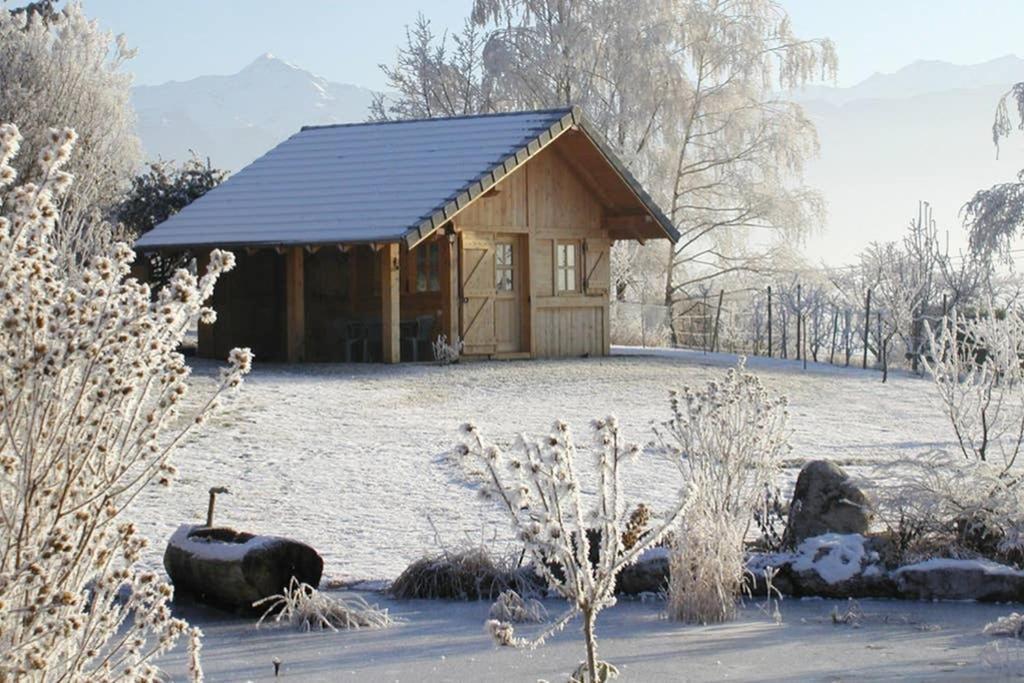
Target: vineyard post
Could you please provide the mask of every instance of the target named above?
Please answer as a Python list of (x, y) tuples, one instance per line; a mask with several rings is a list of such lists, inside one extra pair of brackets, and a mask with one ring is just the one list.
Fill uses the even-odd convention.
[(864, 344), (862, 365), (862, 369), (866, 369), (867, 365), (867, 360), (869, 340), (870, 317), (871, 307), (871, 289), (868, 287), (866, 298), (864, 332)]

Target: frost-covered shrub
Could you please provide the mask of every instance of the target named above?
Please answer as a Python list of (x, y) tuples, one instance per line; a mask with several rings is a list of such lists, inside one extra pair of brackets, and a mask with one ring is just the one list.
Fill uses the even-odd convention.
[[(507, 452), (485, 441), (475, 426), (468, 424), (463, 427), (464, 441), (455, 452), (467, 475), (479, 484), (482, 497), (494, 501), (507, 512), (527, 554), (552, 591), (566, 599), (570, 607), (539, 637), (530, 642), (515, 637), (511, 624), (496, 622), (487, 626), (500, 644), (538, 646), (546, 637), (564, 628), (577, 614), (582, 615), (587, 657), (577, 674), (578, 680), (602, 681), (614, 673), (614, 668), (598, 661), (594, 628), (598, 613), (615, 602), (616, 577), (624, 567), (636, 561), (644, 550), (657, 542), (681, 516), (686, 507), (685, 498), (627, 551), (621, 543), (627, 515), (620, 482), (621, 466), (639, 455), (639, 447), (625, 443), (614, 417), (593, 422), (595, 441), (591, 454), (596, 477), (596, 494), (585, 501), (581, 495), (583, 484), (578, 471), (577, 450), (568, 424), (556, 422), (550, 435), (537, 441), (520, 440), (515, 449)], [(597, 542), (596, 554), (590, 547)]]
[(742, 360), (738, 368), (730, 369), (722, 381), (711, 381), (702, 389), (685, 388), (671, 397), (672, 418), (658, 431), (665, 445), (677, 458), (689, 491), (689, 508), (678, 531), (670, 560), (669, 611), (671, 617), (682, 621), (706, 623), (733, 619), (744, 582), (744, 542), (766, 486), (772, 485), (782, 457), (788, 450), (786, 398), (771, 396), (756, 375), (746, 372)]
[(512, 590), (522, 594), (533, 592), (539, 587), (531, 571), (519, 566), (510, 558), (496, 556), (483, 547), (474, 547), (462, 550), (445, 551), (437, 555), (420, 558), (407, 567), (388, 589), (389, 593), (398, 599), (443, 599), (466, 600), (495, 599), (504, 591)]
[(489, 617), (503, 623), (540, 623), (547, 619), (547, 611), (537, 599), (525, 599), (513, 590), (507, 590), (500, 594), (489, 610)]
[(192, 643), (192, 676), (199, 681), (198, 630), (171, 616), (168, 604), (173, 589), (152, 573), (136, 571), (135, 565), (146, 542), (121, 514), (143, 488), (154, 481), (168, 485), (176, 471), (168, 460), (175, 446), (204, 420), (222, 393), (239, 385), (252, 362), (248, 349), (234, 349), (215, 391), (193, 415), (178, 415), (188, 388), (189, 369), (176, 349), (185, 331), (198, 320), (211, 321), (214, 312), (204, 306), (219, 275), (233, 266), (232, 254), (214, 251), (208, 272), (199, 279), (181, 270), (153, 302), (147, 285), (125, 278), (134, 252), (122, 243), (109, 255), (89, 259), (71, 281), (51, 240), (58, 213), (55, 202), (73, 180), (63, 169), (76, 137), (71, 129), (53, 130), (38, 157), (40, 182), (11, 187), (16, 172), (9, 163), (18, 150), (20, 135), (13, 125), (0, 126), (0, 312), (0, 541), (0, 680), (156, 680), (158, 672), (149, 662), (188, 633)]
[(457, 337), (450, 343), (445, 335), (439, 335), (432, 345), (433, 354), (436, 361), (442, 365), (447, 365), (458, 362), (464, 347), (464, 342)]
[[(50, 145), (48, 127), (59, 124), (83, 132), (76, 155), (66, 161), (65, 170), (73, 174), (76, 182), (58, 200), (62, 215), (52, 238), (65, 267), (78, 265), (74, 256), (106, 254), (112, 246), (112, 228), (95, 218), (96, 213), (106, 217), (123, 195), (142, 160), (142, 148), (136, 130), (136, 122), (131, 103), (132, 76), (124, 64), (134, 56), (123, 35), (117, 37), (86, 16), (79, 1), (65, 3), (56, 11), (44, 1), (18, 11), (9, 11), (10, 2), (0, 12), (0, 121), (17, 125), (22, 135), (22, 158), (35, 160), (44, 148)], [(38, 184), (42, 176), (35, 168), (22, 167), (21, 179)]]
[(266, 606), (266, 610), (257, 622), (258, 628), (270, 617), (274, 623), (287, 623), (303, 631), (324, 630), (332, 631), (367, 628), (372, 629), (389, 627), (395, 622), (387, 612), (367, 603), (360, 595), (347, 600), (322, 593), (315, 588), (293, 578), (282, 594), (266, 597), (254, 603), (253, 607)]
[(1017, 612), (1013, 612), (1007, 616), (1000, 617), (994, 622), (987, 623), (982, 631), (985, 635), (1005, 637), (1024, 638), (1024, 615)]
[(1018, 461), (1024, 440), (1024, 318), (1014, 309), (1001, 316), (986, 314), (970, 318), (954, 312), (944, 320), (937, 331), (927, 328), (929, 354), (923, 361), (935, 382), (940, 404), (953, 429), (959, 449), (958, 456), (935, 455), (941, 465), (928, 467), (921, 478), (911, 483), (924, 497), (930, 497), (938, 514), (956, 525), (961, 542), (982, 552), (1011, 553), (1024, 549), (1024, 494)]

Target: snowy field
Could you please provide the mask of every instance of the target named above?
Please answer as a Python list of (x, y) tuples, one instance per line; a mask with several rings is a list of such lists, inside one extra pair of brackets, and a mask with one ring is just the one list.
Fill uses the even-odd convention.
[[(324, 555), (326, 584), (393, 580), (410, 561), (445, 546), (484, 542), (499, 548), (510, 532), (494, 508), (453, 477), (444, 456), (457, 440), (459, 424), (472, 418), (491, 439), (508, 445), (519, 432), (543, 435), (555, 417), (567, 419), (585, 444), (589, 420), (614, 413), (634, 441), (651, 441), (653, 424), (668, 419), (668, 391), (719, 376), (737, 360), (734, 356), (621, 349), (610, 359), (469, 363), (449, 367), (356, 365), (257, 366), (240, 399), (183, 446), (176, 460), (182, 474), (170, 493), (155, 488), (139, 501), (133, 515), (155, 543), (146, 562), (158, 567), (163, 546), (177, 524), (204, 519), (208, 487), (225, 484), (232, 492), (218, 500), (218, 522), (249, 531), (293, 536), (316, 547)], [(755, 603), (746, 605), (736, 623), (701, 628), (666, 621), (663, 602), (624, 601), (602, 614), (598, 626), (601, 655), (620, 667), (625, 681), (686, 680), (993, 680), (1024, 671), (1024, 654), (1016, 642), (996, 642), (980, 633), (984, 624), (1011, 610), (1000, 605), (863, 601), (864, 618), (857, 627), (833, 624), (829, 614), (844, 602), (789, 599), (782, 604), (783, 624), (777, 626)], [(389, 630), (333, 633), (299, 633), (286, 629), (255, 629), (252, 621), (193, 606), (175, 608), (206, 632), (202, 657), (209, 681), (273, 681), (272, 658), (283, 660), (282, 679), (308, 681), (386, 680), (390, 681), (563, 680), (583, 655), (578, 621), (539, 650), (527, 653), (495, 648), (482, 629), (489, 603), (391, 601), (375, 593), (368, 597), (405, 621)], [(824, 457), (871, 477), (898, 475), (890, 464), (931, 449), (952, 447), (950, 429), (934, 406), (930, 381), (897, 371), (884, 386), (877, 372), (754, 358), (749, 363), (771, 390), (790, 396), (793, 451), (787, 465), (787, 487), (804, 461)], [(660, 506), (672, 499), (681, 481), (674, 465), (652, 456), (633, 465), (625, 479), (633, 501)], [(198, 360), (195, 401), (210, 385), (217, 365)], [(179, 649), (162, 662), (176, 679), (183, 677), (185, 656)], [(557, 615), (561, 605), (549, 601), (548, 610)]]
[[(863, 618), (858, 626), (832, 624), (832, 609), (847, 610), (845, 602), (825, 600), (783, 601), (783, 622), (779, 626), (754, 604), (747, 606), (734, 623), (710, 626), (686, 626), (663, 619), (664, 603), (624, 601), (601, 614), (598, 624), (599, 655), (620, 667), (620, 681), (892, 681), (1007, 681), (1024, 673), (1024, 651), (1016, 641), (998, 640), (980, 634), (984, 624), (1006, 613), (1006, 606), (959, 603), (861, 601)], [(387, 630), (303, 633), (288, 629), (263, 628), (201, 608), (184, 609), (183, 615), (204, 629), (203, 663), (208, 681), (294, 681), (332, 683), (342, 681), (564, 681), (584, 653), (578, 620), (534, 652), (495, 647), (481, 629), (490, 604), (429, 601), (392, 602), (370, 594), (366, 597), (405, 621)], [(178, 650), (160, 663), (177, 680), (185, 678), (185, 655)], [(282, 661), (281, 678), (273, 677), (273, 657)], [(557, 613), (562, 605), (548, 601), (548, 612)]]
[[(720, 376), (736, 357), (692, 352), (619, 349), (611, 358), (469, 363), (446, 367), (430, 365), (256, 365), (239, 398), (182, 447), (175, 458), (181, 474), (170, 492), (156, 488), (140, 500), (131, 514), (154, 543), (147, 562), (158, 567), (164, 544), (179, 523), (205, 520), (208, 488), (225, 484), (232, 493), (218, 499), (217, 522), (252, 532), (293, 536), (314, 546), (325, 558), (325, 579), (340, 581), (392, 579), (421, 554), (467, 543), (494, 543), (498, 548), (509, 533), (505, 520), (454, 477), (443, 457), (457, 441), (459, 424), (472, 419), (491, 440), (509, 445), (518, 433), (545, 435), (555, 417), (569, 420), (581, 444), (589, 443), (589, 421), (610, 414), (618, 417), (629, 439), (643, 443), (653, 440), (652, 424), (669, 419), (668, 391)], [(878, 372), (810, 364), (806, 371), (796, 362), (751, 357), (748, 363), (770, 389), (790, 397), (793, 450), (786, 470), (790, 483), (805, 460), (827, 457), (854, 472), (886, 473), (884, 465), (929, 449), (951, 447), (951, 429), (934, 406), (931, 381), (896, 371), (884, 385)], [(681, 482), (677, 468), (665, 460), (651, 456), (629, 467), (624, 478), (632, 501), (664, 506), (673, 499)], [(197, 360), (194, 400), (211, 387), (216, 364)]]

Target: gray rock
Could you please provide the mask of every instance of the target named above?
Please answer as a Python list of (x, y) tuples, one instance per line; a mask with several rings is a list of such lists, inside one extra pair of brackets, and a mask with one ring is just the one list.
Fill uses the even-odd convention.
[(902, 598), (934, 600), (976, 600), (982, 602), (1024, 602), (1024, 573), (1011, 567), (983, 560), (932, 559), (913, 565), (902, 567), (892, 573)]
[(784, 541), (786, 547), (795, 547), (808, 538), (831, 532), (842, 534), (866, 534), (873, 515), (868, 497), (850, 478), (848, 474), (835, 464), (822, 460), (808, 462), (802, 469), (798, 477), (789, 511), (789, 516)]

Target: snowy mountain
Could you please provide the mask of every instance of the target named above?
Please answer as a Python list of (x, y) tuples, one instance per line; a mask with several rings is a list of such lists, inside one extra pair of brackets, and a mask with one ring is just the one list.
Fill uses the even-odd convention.
[(1024, 60), (1014, 55), (1008, 55), (990, 61), (974, 65), (957, 65), (942, 61), (928, 60), (917, 61), (891, 74), (876, 73), (852, 87), (844, 88), (821, 86), (811, 86), (794, 93), (794, 98), (800, 101), (821, 101), (838, 105), (857, 100), (880, 99), (903, 99), (914, 96), (960, 89), (973, 89), (988, 86), (1004, 86), (1008, 83), (1020, 81), (1024, 72)]
[(261, 56), (236, 74), (201, 76), (184, 82), (174, 81), (159, 85), (136, 87), (133, 92), (139, 130), (148, 158), (185, 159), (193, 149), (203, 157), (209, 157), (215, 166), (235, 172), (305, 125), (360, 121), (366, 119), (373, 92), (358, 86), (330, 82), (268, 53)]
[(820, 157), (808, 166), (807, 183), (823, 192), (828, 203), (828, 220), (824, 233), (811, 239), (806, 250), (810, 257), (833, 263), (846, 262), (871, 241), (898, 239), (917, 207), (918, 199), (931, 202), (940, 231), (949, 231), (950, 251), (957, 252), (966, 242), (959, 215), (960, 208), (978, 189), (1011, 180), (1024, 165), (1024, 138), (1018, 135), (1004, 143), (998, 159), (991, 138), (991, 127), (997, 100), (1015, 82), (1024, 81), (1024, 59), (1008, 56), (977, 65), (963, 66), (933, 61), (918, 61), (892, 74), (877, 74), (849, 88), (812, 87), (791, 95), (801, 103), (818, 128), (821, 144)]
[[(898, 238), (921, 198), (932, 203), (940, 230), (949, 230), (951, 248), (955, 251), (965, 243), (957, 212), (977, 189), (1012, 179), (1024, 165), (1024, 136), (1007, 141), (998, 160), (989, 134), (996, 101), (1012, 83), (1024, 80), (1024, 59), (1008, 56), (984, 63), (964, 66), (935, 61), (918, 61), (890, 74), (876, 74), (849, 88), (813, 86), (789, 95), (801, 103), (817, 126), (821, 142), (821, 157), (809, 164), (807, 182), (825, 193), (829, 213), (826, 230), (805, 245), (809, 257), (835, 263), (848, 262), (871, 241)], [(184, 159), (194, 150), (220, 168), (236, 171), (305, 125), (365, 120), (373, 94), (369, 89), (331, 82), (266, 53), (236, 74), (199, 77), (191, 80), (135, 88), (134, 99), (147, 158)]]

